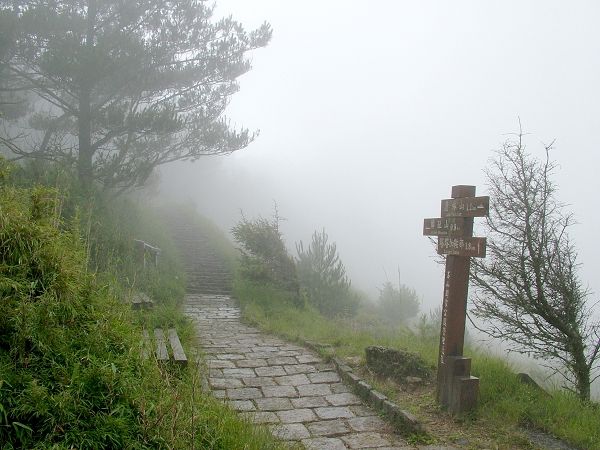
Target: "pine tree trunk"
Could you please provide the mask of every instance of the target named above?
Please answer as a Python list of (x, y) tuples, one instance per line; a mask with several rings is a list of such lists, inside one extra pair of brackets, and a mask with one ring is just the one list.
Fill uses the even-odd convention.
[(91, 135), (90, 89), (86, 86), (82, 86), (79, 103), (78, 138), (79, 147), (78, 170), (78, 174), (80, 185), (84, 192), (89, 192), (92, 186), (93, 177), (92, 160)]
[[(93, 171), (92, 130), (91, 122), (92, 118), (91, 111), (91, 96), (92, 86), (90, 80), (90, 74), (86, 74), (86, 68), (84, 67), (81, 72), (79, 106), (78, 131), (79, 154), (78, 163), (78, 173), (80, 185), (85, 194), (89, 193), (92, 187), (93, 179)], [(86, 57), (91, 57), (94, 44), (94, 29), (97, 10), (96, 0), (88, 0), (88, 8), (86, 46), (88, 51)]]

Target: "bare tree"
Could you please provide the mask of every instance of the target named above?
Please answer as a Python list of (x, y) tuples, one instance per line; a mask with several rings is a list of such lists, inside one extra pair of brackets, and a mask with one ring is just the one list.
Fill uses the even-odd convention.
[(568, 234), (569, 229), (574, 223), (573, 217), (556, 198), (557, 188), (552, 178), (557, 164), (549, 158), (552, 144), (545, 147), (545, 157), (539, 160), (525, 151), (522, 130), (506, 142), (486, 171), (492, 207), (487, 222), (488, 243), (487, 258), (472, 260), (472, 281), (475, 286), (472, 313), (484, 323), (479, 328), (489, 335), (507, 342), (512, 350), (538, 358), (567, 381), (567, 388), (574, 389), (582, 400), (590, 400), (590, 385), (597, 377), (600, 340), (600, 323), (591, 318), (592, 307), (587, 303), (590, 293), (580, 280), (578, 273), (577, 251)]

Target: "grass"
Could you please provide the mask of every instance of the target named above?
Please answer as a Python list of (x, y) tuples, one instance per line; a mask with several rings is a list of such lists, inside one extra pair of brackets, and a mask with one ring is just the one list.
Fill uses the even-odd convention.
[[(600, 407), (596, 404), (583, 404), (575, 396), (563, 391), (554, 391), (549, 396), (519, 382), (509, 364), (500, 358), (468, 349), (466, 353), (473, 358), (472, 373), (480, 378), (480, 401), (477, 413), (461, 417), (453, 417), (441, 411), (436, 404), (432, 387), (413, 393), (402, 390), (398, 385), (372, 376), (367, 370), (362, 375), (377, 388), (425, 422), (438, 442), (452, 444), (466, 439), (469, 448), (485, 448), (492, 445), (501, 448), (532, 448), (519, 428), (524, 426), (543, 430), (581, 449), (600, 449)], [(244, 319), (266, 331), (283, 336), (291, 340), (314, 341), (331, 345), (335, 355), (364, 362), (364, 348), (372, 344), (408, 350), (419, 354), (433, 366), (437, 364), (438, 336), (424, 336), (405, 328), (389, 328), (365, 307), (353, 318), (327, 319), (309, 307), (295, 308), (287, 294), (270, 286), (260, 285), (241, 279), (238, 274), (233, 289), (241, 303)]]
[[(0, 159), (0, 442), (3, 449), (23, 448), (46, 449), (173, 449), (177, 448), (228, 449), (275, 449), (281, 447), (265, 430), (243, 420), (233, 411), (200, 389), (201, 364), (197, 360), (197, 343), (193, 328), (178, 310), (184, 294), (180, 265), (167, 233), (153, 213), (126, 199), (110, 200), (99, 196), (82, 204), (67, 192), (41, 187), (30, 187), (21, 170), (18, 186), (10, 181), (7, 168)], [(159, 364), (154, 360), (139, 357), (142, 327), (177, 326), (190, 363), (187, 368)], [(148, 240), (164, 249), (162, 262), (157, 271), (140, 272), (133, 257), (132, 237)], [(143, 290), (154, 298), (157, 306), (150, 313), (133, 312), (127, 300), (134, 290)]]

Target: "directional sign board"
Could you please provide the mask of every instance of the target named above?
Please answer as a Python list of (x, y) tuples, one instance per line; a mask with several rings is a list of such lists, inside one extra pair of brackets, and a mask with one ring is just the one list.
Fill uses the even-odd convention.
[(439, 254), (472, 257), (486, 257), (486, 238), (478, 237), (448, 237), (440, 236), (438, 240), (438, 245), (437, 250)]
[(424, 219), (423, 234), (427, 236), (464, 236), (464, 225), (465, 223), (464, 218), (459, 218), (447, 217), (445, 218), (432, 218)]
[(487, 216), (489, 212), (489, 196), (483, 196), (479, 197), (471, 197), (447, 199), (441, 201), (441, 213), (442, 217), (480, 217)]

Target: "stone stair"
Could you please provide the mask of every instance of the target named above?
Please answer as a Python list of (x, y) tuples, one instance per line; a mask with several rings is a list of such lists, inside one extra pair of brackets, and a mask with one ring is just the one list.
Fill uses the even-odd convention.
[(374, 449), (385, 450), (405, 450), (413, 448), (387, 423), (361, 400), (342, 380), (332, 364), (324, 361), (312, 351), (263, 332), (240, 322), (240, 308), (231, 295), (232, 273), (201, 230), (183, 217), (171, 215), (167, 221), (182, 257), (187, 278), (187, 293), (184, 308), (185, 314), (195, 323), (203, 350), (207, 356), (208, 378), (207, 383), (214, 397), (221, 399), (249, 420), (268, 427), (274, 436), (283, 441), (311, 450)]
[(165, 219), (180, 253), (183, 263), (183, 268), (186, 275), (186, 289), (188, 294), (231, 295), (233, 275), (231, 269), (215, 249), (210, 240), (204, 233), (202, 228), (190, 222), (189, 218), (176, 214), (171, 214)]

